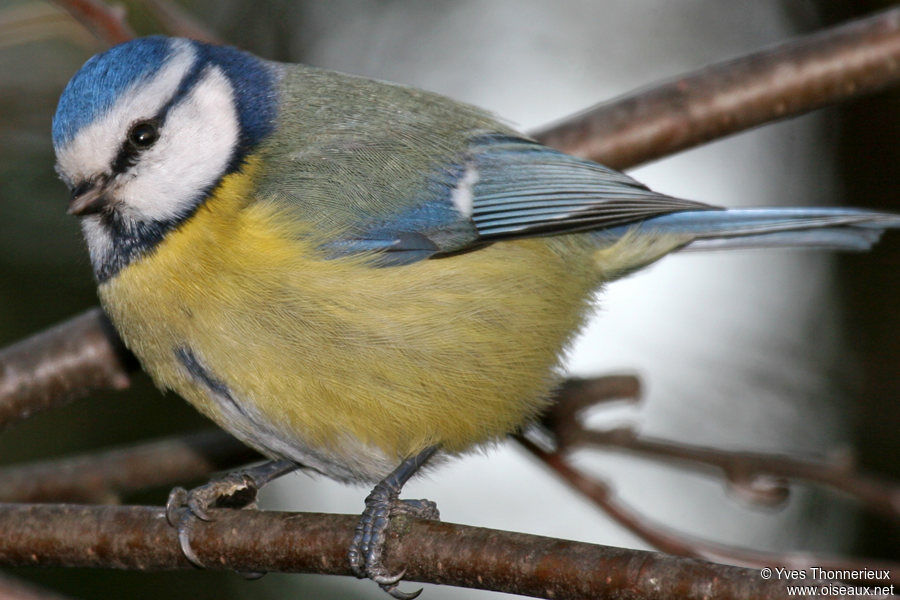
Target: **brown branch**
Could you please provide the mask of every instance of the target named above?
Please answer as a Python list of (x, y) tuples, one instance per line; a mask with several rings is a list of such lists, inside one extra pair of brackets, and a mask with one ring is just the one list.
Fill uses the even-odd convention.
[[(588, 380), (570, 380), (561, 389), (556, 401), (541, 421), (547, 430), (538, 431), (553, 436), (548, 449), (523, 436), (515, 439), (574, 488), (592, 500), (604, 513), (654, 547), (669, 553), (759, 568), (787, 565), (797, 569), (812, 567), (849, 570), (873, 568), (874, 560), (824, 556), (803, 552), (762, 552), (715, 543), (690, 536), (654, 522), (621, 502), (606, 483), (575, 468), (567, 459), (568, 452), (580, 447), (604, 447), (644, 454), (658, 459), (683, 461), (692, 466), (715, 467), (722, 470), (732, 488), (742, 491), (754, 501), (780, 501), (786, 498), (788, 490), (783, 478), (791, 478), (833, 487), (854, 496), (869, 507), (897, 519), (899, 491), (896, 485), (853, 472), (850, 462), (816, 463), (782, 456), (718, 450), (638, 437), (628, 428), (599, 431), (586, 428), (579, 418), (581, 413), (590, 407), (615, 400), (623, 400), (633, 403), (640, 402), (640, 383), (636, 377), (620, 376)], [(891, 582), (900, 585), (900, 564), (881, 563), (880, 567), (892, 572)]]
[(781, 567), (803, 570), (813, 567), (850, 571), (887, 570), (890, 574), (889, 584), (900, 585), (900, 564), (872, 559), (862, 559), (821, 555), (807, 552), (769, 552), (744, 549), (700, 539), (652, 521), (618, 500), (608, 485), (601, 481), (585, 474), (571, 465), (562, 453), (547, 451), (525, 437), (519, 436), (518, 441), (528, 450), (571, 486), (588, 498), (615, 521), (654, 547), (670, 554), (760, 569)]
[[(115, 501), (123, 494), (149, 488), (171, 486), (206, 477), (212, 472), (234, 468), (261, 458), (256, 453), (221, 430), (211, 430), (195, 434), (176, 436), (132, 446), (59, 459), (54, 459), (0, 468), (0, 502), (80, 502), (97, 503)], [(608, 376), (592, 379), (570, 379), (559, 389), (557, 406), (568, 410), (593, 405), (605, 398), (620, 398), (636, 394), (637, 379), (625, 376)]]
[(136, 35), (126, 21), (124, 9), (120, 7), (111, 7), (106, 3), (100, 0), (53, 0), (58, 6), (67, 12), (89, 30), (100, 40), (108, 44), (113, 45), (133, 39)]
[(626, 427), (601, 431), (597, 430), (585, 431), (579, 440), (571, 440), (575, 445), (618, 449), (666, 460), (695, 463), (721, 469), (731, 487), (752, 500), (766, 502), (784, 500), (786, 492), (786, 483), (778, 483), (783, 479), (792, 479), (821, 485), (839, 490), (859, 500), (868, 507), (893, 520), (900, 521), (900, 486), (855, 471), (852, 461), (841, 460), (816, 462), (783, 455), (725, 450), (672, 442), (655, 438), (639, 436), (633, 429)]
[(693, 466), (712, 467), (721, 470), (731, 490), (754, 502), (775, 505), (784, 501), (788, 494), (787, 480), (791, 479), (833, 488), (857, 499), (867, 507), (889, 518), (900, 521), (900, 485), (856, 472), (853, 461), (843, 458), (826, 461), (805, 460), (783, 455), (725, 450), (679, 443), (639, 435), (629, 426), (599, 431), (585, 427), (579, 416), (586, 409), (611, 400), (626, 400), (632, 403), (640, 403), (640, 384), (635, 377), (619, 376), (583, 380), (573, 379), (566, 382), (542, 421), (552, 435), (556, 451), (562, 454), (579, 447), (610, 448), (669, 461), (676, 461)]
[(189, 38), (200, 41), (217, 44), (223, 43), (221, 39), (213, 33), (210, 29), (190, 15), (179, 6), (168, 0), (143, 0), (144, 5), (149, 8), (160, 22), (164, 30), (171, 35)]
[(68, 600), (67, 598), (56, 593), (46, 590), (12, 577), (0, 573), (0, 597), (4, 600)]
[(158, 487), (167, 487), (205, 478), (214, 472), (229, 469), (261, 459), (259, 454), (220, 430), (210, 430), (204, 432), (167, 438), (138, 445), (59, 459), (0, 468), (0, 502), (61, 502), (118, 503), (122, 494)]
[[(396, 520), (385, 564), (392, 573), (405, 569), (405, 579), (550, 598), (687, 599), (784, 598), (786, 584), (776, 578), (766, 580), (756, 571), (652, 553), (432, 521)], [(91, 507), (72, 505), (30, 505), (0, 504), (0, 563), (10, 565), (92, 567), (145, 570), (190, 568), (161, 509), (150, 507)], [(212, 568), (254, 572), (276, 571), (350, 575), (346, 554), (358, 516), (216, 509), (212, 522), (198, 522), (191, 535), (192, 546), (201, 560)]]
[[(564, 151), (578, 153), (623, 168), (750, 127), (778, 117), (786, 117), (814, 109), (826, 103), (853, 98), (900, 80), (899, 32), (900, 9), (893, 9), (863, 20), (832, 28), (769, 50), (687, 74), (674, 82), (631, 94), (536, 134), (541, 140)], [(121, 350), (120, 342), (109, 330), (95, 331), (86, 338), (93, 347), (86, 353), (79, 348), (77, 335), (84, 335), (73, 320), (59, 324), (53, 337), (44, 338), (45, 349), (33, 341), (30, 358), (9, 353), (14, 347), (0, 353), (0, 369), (10, 360), (18, 361), (22, 378), (30, 371), (47, 374), (41, 381), (34, 380), (28, 397), (11, 398), (10, 385), (0, 385), (0, 426), (9, 422), (7, 405), (15, 403), (24, 408), (30, 398), (34, 405), (29, 413), (55, 405), (47, 399), (63, 393), (67, 400), (86, 395), (92, 391), (124, 386), (129, 370), (126, 359), (100, 366), (91, 357), (98, 352), (113, 357)], [(97, 1), (57, 0), (58, 4), (74, 14), (81, 6), (83, 15), (94, 14), (86, 8), (104, 6)], [(52, 351), (66, 337), (72, 338), (68, 358)], [(117, 17), (105, 8), (99, 21), (113, 27)], [(69, 374), (79, 372), (80, 377), (53, 377), (53, 370), (64, 366)], [(766, 85), (774, 86), (776, 93), (764, 94)], [(56, 383), (69, 380), (69, 390)]]
[(95, 46), (95, 39), (67, 15), (55, 7), (42, 3), (33, 3), (17, 5), (0, 9), (0, 49), (41, 40), (64, 37), (77, 44)]
[(900, 7), (888, 10), (736, 59), (714, 64), (661, 85), (617, 98), (537, 132), (534, 136), (541, 142), (616, 168), (626, 168), (769, 122), (805, 113), (817, 108), (873, 92), (900, 81)]
[(136, 368), (136, 364), (127, 352), (102, 312), (95, 308), (43, 332), (0, 350), (0, 429), (16, 421), (27, 418), (36, 412), (63, 405), (97, 390), (108, 389), (121, 390), (129, 386), (128, 372)]

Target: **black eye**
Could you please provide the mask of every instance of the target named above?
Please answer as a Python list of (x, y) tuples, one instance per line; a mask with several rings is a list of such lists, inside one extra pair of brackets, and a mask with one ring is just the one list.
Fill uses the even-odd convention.
[(128, 141), (137, 148), (142, 149), (148, 148), (154, 144), (159, 137), (159, 131), (156, 123), (152, 121), (141, 121), (132, 126), (128, 134)]

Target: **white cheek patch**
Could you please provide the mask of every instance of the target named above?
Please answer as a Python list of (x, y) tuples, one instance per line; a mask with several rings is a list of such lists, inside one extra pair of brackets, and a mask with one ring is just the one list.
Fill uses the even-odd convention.
[(113, 189), (113, 195), (136, 220), (164, 221), (182, 216), (197, 202), (198, 196), (214, 184), (227, 168), (239, 139), (240, 126), (230, 82), (220, 68), (212, 67), (207, 69), (188, 95), (170, 110), (161, 129), (161, 137), (153, 146), (139, 155), (137, 162)]
[(461, 215), (466, 218), (471, 218), (473, 211), (473, 200), (474, 202), (473, 189), (479, 179), (479, 173), (475, 166), (470, 164), (466, 169), (463, 176), (451, 193), (450, 199), (453, 204)]
[(83, 236), (87, 244), (90, 257), (95, 273), (99, 271), (104, 263), (106, 263), (113, 254), (115, 250), (114, 243), (107, 227), (102, 224), (99, 216), (93, 215), (88, 215), (80, 220)]
[(57, 171), (67, 183), (82, 181), (108, 171), (119, 150), (132, 123), (138, 120), (153, 117), (175, 94), (182, 80), (194, 64), (196, 53), (189, 41), (172, 39), (172, 53), (164, 65), (151, 78), (139, 80), (123, 93), (119, 99), (103, 117), (81, 129), (70, 143), (57, 152)]

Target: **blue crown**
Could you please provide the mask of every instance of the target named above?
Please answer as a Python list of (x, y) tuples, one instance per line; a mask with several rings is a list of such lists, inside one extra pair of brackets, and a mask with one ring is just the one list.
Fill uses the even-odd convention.
[(110, 109), (120, 95), (136, 81), (152, 75), (165, 63), (173, 49), (168, 39), (162, 36), (153, 36), (132, 41), (114, 47), (89, 59), (69, 82), (62, 93), (52, 125), (53, 146), (60, 148), (72, 140), (81, 128), (94, 121)]
[[(172, 39), (162, 36), (151, 36), (130, 41), (114, 47), (89, 59), (67, 85), (62, 94), (53, 120), (52, 135), (54, 145), (58, 150), (69, 143), (83, 127), (95, 121), (108, 111), (124, 91), (136, 83), (153, 75), (166, 63), (173, 51)], [(180, 84), (173, 98), (163, 109), (162, 116), (194, 87), (206, 66), (212, 64), (221, 68), (230, 81), (234, 91), (241, 133), (235, 159), (239, 161), (257, 143), (272, 131), (277, 110), (274, 67), (250, 54), (233, 48), (190, 41), (196, 52), (196, 61)]]

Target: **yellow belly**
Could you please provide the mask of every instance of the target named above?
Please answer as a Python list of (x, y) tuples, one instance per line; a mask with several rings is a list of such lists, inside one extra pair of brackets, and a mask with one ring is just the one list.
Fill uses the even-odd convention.
[[(587, 244), (575, 236), (503, 242), (474, 252), (397, 267), (374, 268), (360, 258), (326, 260), (316, 250), (315, 236), (280, 216), (273, 203), (244, 204), (239, 184), (205, 203), (194, 217), (171, 234), (152, 252), (100, 286), (101, 300), (121, 335), (159, 386), (174, 390), (229, 431), (272, 456), (311, 457), (317, 468), (342, 479), (374, 479), (383, 475), (400, 460), (436, 443), (452, 454), (512, 432), (541, 409), (555, 382), (560, 353), (580, 326), (599, 276)], [(187, 348), (212, 378), (226, 387), (234, 407), (216, 396), (215, 389), (184, 366), (183, 351)]]

